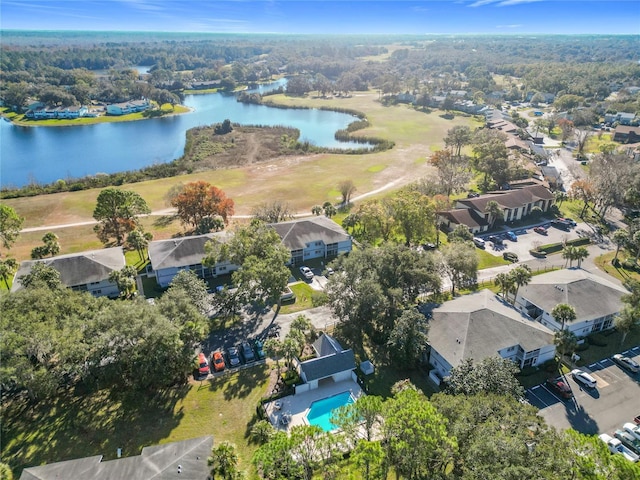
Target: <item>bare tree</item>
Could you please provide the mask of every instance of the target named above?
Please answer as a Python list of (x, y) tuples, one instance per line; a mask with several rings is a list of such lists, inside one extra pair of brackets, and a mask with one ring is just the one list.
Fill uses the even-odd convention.
[(252, 209), (252, 216), (267, 223), (277, 223), (283, 221), (289, 220), (293, 218), (290, 205), (286, 202), (282, 202), (281, 200), (264, 201)]
[(350, 203), (351, 195), (357, 190), (352, 180), (345, 180), (338, 183), (338, 187), (342, 196), (342, 200), (341, 205), (345, 206)]

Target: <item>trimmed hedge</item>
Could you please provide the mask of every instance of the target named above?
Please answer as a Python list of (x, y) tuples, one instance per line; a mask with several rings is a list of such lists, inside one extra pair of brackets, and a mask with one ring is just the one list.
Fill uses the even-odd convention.
[(564, 247), (570, 245), (574, 246), (578, 246), (587, 245), (591, 243), (590, 239), (588, 237), (578, 238), (579, 239), (570, 240), (565, 243), (560, 242), (541, 246), (538, 250), (540, 252), (544, 252), (545, 254), (549, 254), (556, 253), (562, 251)]

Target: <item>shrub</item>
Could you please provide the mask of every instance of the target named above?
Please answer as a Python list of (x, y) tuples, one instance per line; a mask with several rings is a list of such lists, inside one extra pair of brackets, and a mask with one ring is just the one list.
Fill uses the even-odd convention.
[(607, 345), (607, 341), (605, 337), (599, 333), (595, 333), (590, 335), (587, 338), (588, 343), (592, 345), (603, 347)]

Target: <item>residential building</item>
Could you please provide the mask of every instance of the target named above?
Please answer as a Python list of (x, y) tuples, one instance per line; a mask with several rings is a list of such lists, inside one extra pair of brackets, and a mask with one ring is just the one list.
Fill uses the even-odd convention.
[(541, 185), (529, 185), (521, 188), (491, 193), (475, 198), (465, 198), (457, 200), (453, 210), (438, 212), (440, 225), (447, 230), (453, 230), (456, 226), (461, 224), (465, 225), (475, 234), (487, 231), (493, 220), (486, 211), (487, 204), (491, 201), (496, 201), (503, 212), (501, 220), (507, 222), (519, 220), (528, 215), (534, 207), (538, 207), (545, 213), (554, 203), (554, 195), (545, 187)]
[(296, 387), (296, 393), (311, 390), (318, 388), (319, 384), (328, 382), (335, 383), (352, 378), (352, 374), (356, 366), (354, 353), (352, 349), (344, 349), (336, 339), (326, 333), (322, 333), (318, 339), (313, 343), (313, 347), (316, 357), (302, 362), (296, 360), (296, 369), (304, 383), (300, 388)]
[(106, 113), (110, 115), (124, 115), (143, 111), (149, 109), (151, 105), (149, 101), (145, 98), (138, 100), (134, 100), (120, 103), (107, 105), (106, 109)]
[(140, 455), (104, 461), (102, 455), (64, 461), (40, 466), (25, 468), (20, 476), (20, 480), (39, 480), (80, 479), (103, 480), (125, 479), (132, 480), (165, 480), (174, 479), (197, 480), (206, 480), (210, 478), (210, 468), (207, 462), (213, 447), (213, 436), (206, 436), (187, 440), (159, 445), (144, 447)]
[[(175, 275), (181, 270), (189, 269), (203, 279), (231, 273), (240, 267), (228, 262), (221, 262), (212, 267), (205, 267), (202, 263), (205, 253), (205, 244), (214, 238), (224, 243), (233, 232), (223, 231), (209, 234), (176, 238), (151, 242), (148, 249), (150, 262), (148, 274), (154, 276), (159, 286), (163, 288), (167, 288)], [(338, 254), (351, 252), (352, 238), (336, 223), (324, 216), (318, 216), (306, 219), (299, 219), (270, 225), (278, 234), (291, 253), (291, 264), (300, 264), (310, 259), (319, 258), (334, 259)]]
[(554, 271), (533, 277), (528, 285), (523, 286), (519, 289), (515, 304), (522, 312), (554, 331), (559, 331), (563, 326), (550, 315), (554, 307), (559, 304), (567, 304), (575, 307), (577, 319), (564, 326), (580, 338), (593, 333), (613, 328), (613, 320), (623, 307), (621, 297), (629, 292), (622, 287), (600, 276), (575, 268)]
[(429, 362), (433, 367), (430, 377), (437, 383), (449, 375), (452, 368), (459, 366), (463, 360), (471, 358), (478, 363), (486, 358), (497, 356), (514, 361), (520, 368), (539, 365), (555, 357), (554, 334), (550, 329), (523, 314), (489, 290), (485, 289), (444, 303), (433, 311), (429, 324)]
[(202, 262), (205, 256), (205, 244), (214, 239), (224, 242), (231, 236), (230, 232), (225, 231), (201, 235), (182, 237), (172, 239), (153, 241), (149, 244), (148, 251), (150, 266), (147, 274), (155, 277), (156, 281), (160, 287), (167, 288), (175, 276), (182, 270), (189, 270), (193, 272), (199, 277), (205, 279), (231, 273), (239, 268), (238, 266), (226, 261), (221, 262), (212, 267), (206, 267)]
[(614, 129), (613, 138), (614, 141), (622, 143), (635, 143), (640, 142), (640, 126), (634, 126), (636, 127), (620, 125)]
[(290, 264), (299, 265), (308, 260), (317, 258), (332, 259), (341, 254), (350, 252), (352, 248), (352, 238), (341, 226), (323, 215), (273, 224), (271, 225), (281, 237), (283, 245), (291, 252)]
[(33, 265), (39, 262), (51, 266), (60, 273), (60, 280), (66, 286), (77, 291), (86, 291), (97, 297), (104, 296), (115, 298), (119, 296), (119, 291), (117, 285), (109, 280), (111, 272), (121, 270), (126, 264), (122, 247), (115, 247), (106, 249), (69, 254), (38, 260), (26, 261), (22, 262), (15, 276), (11, 292), (24, 288), (20, 282), (21, 277), (31, 272)]
[(604, 119), (605, 124), (612, 124), (617, 122), (621, 125), (626, 125), (628, 126), (632, 124), (636, 117), (635, 113), (623, 112), (612, 113), (614, 114), (609, 113), (605, 114)]

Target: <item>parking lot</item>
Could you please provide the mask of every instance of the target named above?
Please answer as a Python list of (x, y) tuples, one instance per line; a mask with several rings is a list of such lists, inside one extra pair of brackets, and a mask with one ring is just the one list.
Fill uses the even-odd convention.
[[(611, 433), (625, 422), (630, 422), (640, 414), (640, 373), (635, 374), (627, 372), (607, 358), (581, 369), (591, 374), (597, 380), (597, 389), (588, 389), (583, 387), (567, 374), (564, 379), (571, 389), (575, 398), (566, 400), (562, 399), (546, 385), (539, 385), (526, 390), (526, 397), (530, 404), (540, 409), (540, 414), (544, 417), (548, 424), (560, 429), (572, 428), (586, 434)], [(640, 345), (620, 353), (640, 362)]]
[(492, 234), (500, 237), (502, 240), (502, 245), (495, 245), (489, 239), (490, 234), (477, 235), (486, 242), (485, 250), (495, 256), (502, 256), (504, 252), (512, 252), (517, 254), (520, 262), (534, 258), (529, 252), (532, 248), (541, 245), (563, 242), (563, 241), (576, 239), (580, 237), (579, 232), (591, 231), (591, 227), (585, 223), (579, 223), (574, 227), (567, 231), (551, 226), (551, 222), (543, 222), (538, 225), (546, 227), (546, 235), (535, 232), (534, 229), (538, 224), (529, 226), (525, 228), (515, 228), (512, 230), (516, 235), (517, 241), (510, 241), (504, 233)]

